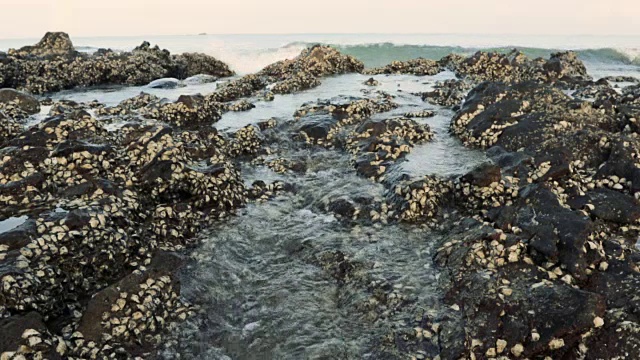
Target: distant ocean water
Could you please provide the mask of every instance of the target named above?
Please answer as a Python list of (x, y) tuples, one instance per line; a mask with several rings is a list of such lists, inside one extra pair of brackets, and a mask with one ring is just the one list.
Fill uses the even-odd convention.
[[(344, 52), (355, 56), (369, 67), (380, 66), (388, 63), (393, 60), (405, 60), (419, 57), (438, 59), (450, 53), (469, 54), (479, 50), (508, 51), (516, 47), (531, 57), (547, 57), (550, 53), (561, 50), (575, 50), (587, 66), (591, 74), (596, 78), (608, 75), (627, 75), (640, 77), (640, 36), (541, 36), (511, 35), (465, 35), (447, 34), (439, 35), (417, 34), (287, 34), (282, 35), (188, 35), (166, 36), (98, 37), (71, 37), (78, 50), (90, 52), (100, 48), (110, 48), (118, 50), (129, 50), (146, 40), (174, 52), (204, 52), (224, 61), (240, 74), (255, 72), (267, 65), (276, 61), (296, 56), (303, 48), (316, 43), (332, 45)], [(4, 40), (0, 39), (0, 51), (35, 43), (39, 39), (18, 39)]]

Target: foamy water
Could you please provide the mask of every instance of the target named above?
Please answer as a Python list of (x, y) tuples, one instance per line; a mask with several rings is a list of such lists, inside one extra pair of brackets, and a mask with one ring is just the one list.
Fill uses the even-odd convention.
[[(99, 48), (110, 48), (118, 50), (131, 50), (145, 40), (176, 53), (185, 52), (203, 52), (213, 56), (227, 63), (240, 74), (255, 72), (271, 63), (296, 56), (304, 47), (317, 43), (334, 45), (346, 53), (356, 56), (368, 66), (380, 66), (392, 60), (403, 60), (419, 57), (437, 59), (451, 52), (469, 54), (481, 49), (503, 51), (507, 51), (512, 48), (519, 48), (532, 57), (542, 56), (546, 57), (552, 52), (560, 50), (576, 50), (595, 75), (606, 74), (608, 70), (615, 74), (626, 73), (632, 76), (640, 76), (640, 36), (537, 36), (513, 35), (417, 34), (284, 34), (280, 35), (187, 35), (165, 36), (99, 37), (71, 37), (76, 47), (79, 51), (93, 51)], [(5, 51), (10, 48), (15, 48), (35, 43), (40, 39), (11, 39), (0, 41), (0, 50)]]
[[(291, 173), (277, 174), (265, 166), (241, 165), (243, 179), (249, 184), (256, 180), (282, 180), (295, 186), (298, 191), (280, 196), (264, 204), (252, 204), (227, 221), (219, 223), (202, 236), (202, 244), (188, 254), (190, 261), (180, 274), (182, 297), (199, 306), (201, 312), (170, 332), (172, 339), (162, 344), (159, 358), (170, 359), (258, 360), (267, 359), (379, 359), (377, 352), (384, 336), (404, 327), (422, 311), (441, 313), (443, 295), (437, 285), (439, 273), (432, 260), (438, 234), (405, 224), (345, 226), (323, 209), (329, 201), (340, 198), (369, 198), (379, 201), (385, 196), (383, 186), (358, 176), (351, 165), (352, 158), (343, 152), (291, 146), (283, 133), (282, 142), (270, 158), (304, 159), (309, 169), (303, 174)], [(531, 56), (546, 56), (555, 49), (581, 49), (579, 54), (595, 77), (610, 75), (640, 76), (639, 67), (633, 63), (633, 56), (610, 48), (633, 49), (630, 39), (522, 37), (469, 37), (454, 35), (232, 35), (224, 36), (205, 35), (199, 36), (97, 38), (73, 38), (78, 50), (87, 51), (100, 47), (128, 50), (146, 40), (175, 52), (195, 51), (208, 53), (226, 62), (239, 73), (254, 72), (275, 61), (294, 57), (311, 42), (337, 45), (343, 51), (356, 56), (370, 66), (417, 57), (438, 58), (452, 52), (468, 53), (477, 48), (507, 49), (518, 44)], [(435, 133), (434, 141), (416, 146), (403, 162), (398, 164), (399, 171), (417, 179), (429, 173), (446, 177), (463, 174), (485, 159), (483, 152), (465, 148), (448, 130), (452, 111), (427, 103), (413, 93), (432, 90), (436, 81), (454, 77), (449, 71), (433, 76), (418, 77), (409, 75), (374, 76), (380, 83), (377, 89), (394, 95), (399, 108), (375, 116), (390, 117), (421, 109), (435, 110), (436, 117), (415, 120), (428, 124)], [(232, 130), (273, 117), (280, 122), (294, 122), (293, 113), (304, 103), (339, 95), (362, 96), (372, 89), (362, 84), (369, 77), (358, 73), (324, 78), (320, 86), (296, 94), (278, 95), (273, 102), (256, 102), (256, 107), (246, 112), (227, 112), (214, 126), (220, 131)], [(181, 94), (209, 93), (215, 90), (217, 82), (170, 89), (151, 89), (145, 86), (81, 89), (52, 94), (53, 98), (87, 102), (95, 99), (107, 105), (114, 105), (143, 91), (174, 101)], [(361, 264), (364, 282), (340, 283), (318, 264), (323, 255), (332, 252), (345, 253), (354, 264)], [(387, 284), (407, 298), (407, 303), (394, 312), (370, 311), (365, 305), (372, 299), (374, 282)], [(23, 217), (0, 221), (0, 232), (12, 230), (27, 219)], [(0, 48), (17, 47), (37, 42), (32, 40), (0, 41)], [(49, 109), (43, 106), (42, 113), (31, 120), (35, 123), (45, 117)]]

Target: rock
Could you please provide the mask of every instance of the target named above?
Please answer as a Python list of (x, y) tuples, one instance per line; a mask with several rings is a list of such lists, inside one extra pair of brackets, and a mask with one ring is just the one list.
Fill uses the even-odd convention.
[(337, 215), (337, 217), (342, 218), (348, 220), (352, 219), (356, 213), (356, 208), (354, 204), (348, 200), (340, 198), (342, 199), (337, 199), (330, 202), (327, 207), (329, 211)]
[(490, 185), (495, 182), (499, 182), (501, 179), (501, 174), (500, 167), (488, 163), (484, 163), (473, 170), (469, 173), (465, 175), (461, 178), (462, 181), (473, 184), (473, 185), (485, 187)]
[(303, 117), (300, 122), (301, 124), (297, 131), (304, 133), (307, 137), (316, 141), (319, 140), (326, 139), (331, 129), (337, 122), (333, 117), (327, 115), (329, 114), (314, 114)]
[(601, 78), (607, 81), (616, 82), (617, 82), (640, 83), (640, 79), (637, 78), (632, 76), (608, 76)]
[(26, 46), (16, 51), (9, 51), (10, 56), (14, 52), (24, 56), (40, 56), (40, 57), (56, 55), (68, 55), (74, 52), (75, 50), (68, 34), (61, 32), (47, 32), (41, 40), (35, 46)]
[(423, 93), (419, 94), (424, 101), (428, 101), (431, 103), (447, 107), (453, 107), (459, 105), (464, 99), (467, 92), (471, 87), (471, 85), (468, 81), (452, 79), (451, 80), (439, 81), (436, 84), (433, 91)]
[(5, 88), (0, 90), (0, 103), (7, 103), (12, 102), (16, 104), (20, 109), (30, 115), (35, 114), (40, 112), (40, 104), (38, 100), (34, 97), (30, 95), (14, 90), (14, 89)]
[[(583, 276), (586, 269), (586, 255), (582, 249), (594, 226), (589, 220), (561, 206), (554, 193), (543, 187), (535, 185), (531, 185), (521, 191), (521, 198), (526, 199), (533, 211), (529, 211), (525, 206), (521, 211), (522, 217), (518, 222), (523, 225), (523, 231), (535, 234), (539, 228), (547, 224), (553, 227), (555, 235), (541, 233), (540, 240), (546, 242), (556, 242), (558, 250), (558, 260), (565, 265), (567, 271), (577, 277)], [(536, 221), (532, 222), (534, 216)]]
[(214, 82), (218, 80), (218, 77), (211, 75), (203, 74), (200, 74), (189, 77), (182, 81), (184, 85), (198, 85), (210, 83)]
[(217, 91), (207, 96), (208, 101), (219, 102), (227, 102), (237, 100), (243, 97), (256, 96), (261, 93), (266, 101), (273, 101), (272, 94), (287, 94), (304, 90), (318, 86), (320, 82), (319, 78), (324, 76), (362, 71), (364, 65), (353, 57), (342, 54), (335, 49), (328, 46), (317, 45), (304, 50), (296, 58), (277, 62), (266, 67), (256, 74), (251, 74), (229, 82), (220, 86)]
[(31, 240), (35, 239), (37, 234), (36, 230), (35, 221), (31, 220), (27, 220), (25, 223), (10, 230), (6, 231), (0, 232), (0, 245), (4, 245), (7, 247), (6, 252), (9, 252), (14, 250), (18, 250), (31, 242)]
[(174, 89), (181, 86), (181, 81), (175, 78), (164, 78), (162, 79), (158, 79), (153, 81), (147, 85), (145, 86), (149, 88), (160, 89)]
[[(185, 53), (177, 55), (173, 55), (173, 59), (176, 64), (172, 70), (173, 76), (181, 79), (190, 78), (199, 75), (211, 76), (215, 78), (228, 77), (234, 75), (234, 72), (230, 70), (226, 64), (208, 55), (200, 53)], [(204, 78), (200, 77), (201, 82)]]
[(550, 59), (544, 64), (543, 68), (550, 74), (559, 78), (568, 77), (574, 80), (589, 81), (593, 79), (587, 74), (586, 66), (577, 58), (576, 52), (568, 51), (566, 52), (560, 52), (551, 54)]
[(394, 61), (384, 67), (369, 69), (363, 72), (366, 74), (374, 75), (381, 74), (409, 74), (421, 76), (429, 76), (438, 74), (442, 69), (436, 61), (428, 59), (419, 58), (417, 59), (413, 59), (406, 61)]
[(75, 51), (67, 33), (47, 33), (39, 43), (33, 46), (24, 47), (18, 50), (10, 50), (0, 69), (0, 86), (14, 88), (36, 94), (40, 94), (83, 86), (90, 86), (112, 84), (145, 85), (156, 79), (172, 77), (182, 79), (201, 73), (219, 77), (233, 74), (225, 64), (209, 56), (202, 54), (193, 54), (171, 55), (168, 51), (153, 47), (147, 41), (130, 52), (118, 52), (102, 49), (90, 54)]
[(633, 223), (640, 218), (640, 205), (634, 197), (621, 193), (617, 191), (605, 188), (601, 188), (593, 191), (587, 192), (585, 196), (573, 198), (568, 201), (568, 204), (575, 209), (584, 209), (588, 203), (595, 207), (589, 212), (598, 218), (620, 224), (629, 224)]
[(371, 86), (378, 86), (379, 84), (379, 82), (372, 77), (370, 78), (364, 82), (364, 85)]
[[(163, 252), (157, 252), (147, 270), (143, 272), (137, 271), (125, 277), (115, 284), (101, 291), (92, 297), (80, 322), (77, 331), (81, 333), (86, 341), (92, 341), (98, 344), (108, 344), (113, 341), (122, 342), (130, 353), (135, 354), (151, 350), (155, 344), (144, 339), (152, 339), (147, 335), (154, 335), (162, 330), (169, 322), (177, 320), (179, 315), (189, 307), (177, 298), (180, 291), (180, 285), (175, 275), (185, 261), (178, 256)], [(124, 317), (128, 313), (133, 325), (138, 324), (138, 335), (126, 328), (121, 331), (107, 322), (103, 322), (105, 314), (116, 321)], [(106, 333), (113, 335), (112, 340), (105, 340), (101, 334)], [(145, 311), (140, 311), (140, 305), (144, 306)]]
[(521, 52), (515, 49), (508, 54), (480, 51), (466, 58), (452, 57), (443, 58), (439, 63), (444, 64), (455, 71), (458, 76), (467, 77), (478, 82), (483, 81), (520, 82), (533, 81), (538, 82), (557, 83), (562, 86), (574, 87), (578, 84), (591, 80), (586, 71), (584, 64), (579, 60), (574, 52), (563, 52), (551, 54), (549, 60), (539, 59), (530, 59)]
[(19, 359), (19, 356), (30, 355), (41, 358), (45, 358), (53, 360), (63, 359), (64, 353), (60, 354), (56, 350), (59, 339), (53, 339), (49, 333), (47, 327), (38, 313), (30, 312), (23, 315), (18, 315), (2, 319), (0, 319), (0, 332), (2, 335), (0, 338), (0, 353), (4, 357), (6, 353), (11, 353), (15, 352)]

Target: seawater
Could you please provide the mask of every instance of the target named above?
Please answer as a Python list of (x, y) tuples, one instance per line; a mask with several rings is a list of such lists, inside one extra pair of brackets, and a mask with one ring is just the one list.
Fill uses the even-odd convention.
[[(348, 226), (323, 209), (330, 200), (338, 198), (369, 197), (380, 201), (385, 195), (383, 186), (357, 176), (347, 154), (339, 151), (291, 146), (288, 134), (281, 134), (281, 142), (276, 148), (277, 156), (304, 159), (309, 169), (303, 174), (277, 174), (264, 166), (241, 165), (242, 175), (246, 182), (282, 180), (296, 185), (297, 192), (282, 195), (263, 204), (251, 204), (229, 220), (220, 223), (200, 235), (201, 245), (186, 254), (190, 260), (181, 274), (183, 297), (201, 308), (200, 313), (172, 331), (171, 338), (161, 348), (161, 357), (168, 359), (376, 359), (381, 338), (406, 325), (423, 312), (439, 313), (442, 307), (440, 289), (436, 286), (439, 273), (433, 262), (434, 246), (439, 234), (407, 224)], [(175, 52), (196, 51), (208, 53), (224, 61), (241, 74), (256, 71), (275, 61), (294, 57), (311, 42), (332, 44), (364, 61), (367, 66), (378, 66), (393, 60), (403, 60), (420, 56), (437, 59), (450, 52), (469, 53), (481, 48), (505, 51), (516, 45), (532, 56), (545, 56), (557, 49), (577, 49), (594, 77), (613, 75), (640, 76), (633, 45), (640, 42), (632, 38), (491, 37), (448, 35), (196, 35), (164, 37), (73, 38), (74, 44), (84, 52), (101, 47), (128, 50), (146, 40)], [(448, 132), (452, 111), (422, 101), (415, 93), (431, 90), (436, 82), (454, 77), (449, 71), (434, 76), (382, 75), (374, 77), (382, 84), (374, 89), (393, 94), (400, 108), (375, 116), (386, 117), (399, 116), (406, 112), (426, 109), (435, 111), (435, 117), (415, 120), (428, 124), (436, 133), (432, 142), (415, 147), (399, 169), (413, 178), (434, 174), (450, 178), (461, 175), (485, 160), (483, 152), (467, 149)], [(337, 95), (363, 96), (372, 89), (362, 84), (368, 77), (359, 73), (323, 78), (321, 86), (295, 94), (279, 95), (271, 102), (256, 102), (255, 108), (245, 112), (228, 112), (213, 126), (222, 131), (229, 131), (274, 117), (280, 122), (293, 122), (293, 112), (306, 102), (332, 98)], [(354, 263), (363, 265), (362, 272), (373, 281), (385, 282), (400, 290), (410, 301), (397, 312), (373, 319), (365, 309), (372, 296), (367, 284), (339, 283), (317, 263), (326, 252), (342, 252)], [(110, 106), (144, 91), (174, 101), (182, 94), (211, 93), (221, 82), (170, 89), (151, 89), (145, 86), (83, 89), (50, 94), (52, 98), (85, 101), (97, 100)], [(12, 218), (0, 223), (0, 232), (9, 230), (23, 222), (26, 218)], [(37, 39), (0, 42), (0, 48), (16, 47), (34, 43)], [(33, 118), (32, 123), (42, 120), (48, 109), (43, 108), (43, 113)]]
[[(93, 51), (99, 48), (110, 48), (118, 50), (130, 50), (146, 41), (174, 52), (205, 52), (227, 63), (241, 75), (254, 72), (276, 61), (296, 56), (303, 48), (316, 43), (333, 45), (346, 53), (356, 56), (370, 67), (383, 65), (393, 60), (405, 60), (418, 57), (437, 59), (451, 52), (467, 54), (480, 50), (507, 51), (515, 47), (534, 57), (544, 56), (559, 50), (576, 50), (594, 76), (623, 75), (640, 76), (640, 36), (564, 36), (445, 34), (282, 34), (274, 35), (245, 34), (241, 35), (185, 35), (163, 36), (97, 37), (72, 37), (75, 46), (81, 51)], [(40, 39), (0, 39), (0, 51), (36, 43)]]

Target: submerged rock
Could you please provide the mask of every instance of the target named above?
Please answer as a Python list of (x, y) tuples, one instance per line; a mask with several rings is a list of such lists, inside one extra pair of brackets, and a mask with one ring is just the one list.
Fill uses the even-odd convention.
[(211, 75), (203, 74), (199, 74), (187, 78), (182, 81), (185, 85), (196, 85), (210, 83), (214, 82), (218, 80), (218, 77)]
[(181, 81), (175, 78), (164, 78), (162, 79), (157, 79), (146, 85), (146, 87), (150, 88), (159, 89), (174, 89), (181, 86)]

